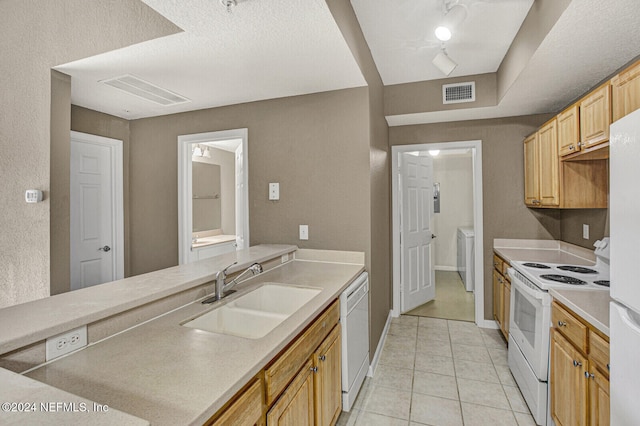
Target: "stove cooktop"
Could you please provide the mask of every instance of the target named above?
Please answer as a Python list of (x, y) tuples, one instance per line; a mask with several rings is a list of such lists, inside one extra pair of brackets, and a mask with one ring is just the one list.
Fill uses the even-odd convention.
[(608, 288), (609, 273), (607, 265), (600, 264), (596, 265), (574, 265), (534, 262), (514, 261), (511, 266), (531, 281), (537, 286), (542, 289), (569, 287), (575, 288), (607, 290)]

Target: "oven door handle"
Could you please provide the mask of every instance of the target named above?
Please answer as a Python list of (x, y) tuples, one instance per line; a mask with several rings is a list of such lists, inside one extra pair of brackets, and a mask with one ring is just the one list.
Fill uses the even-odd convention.
[(543, 300), (545, 293), (541, 290), (537, 291), (531, 288), (520, 280), (515, 274), (514, 268), (508, 268), (507, 272), (511, 278), (512, 286), (515, 285), (519, 291), (537, 300)]

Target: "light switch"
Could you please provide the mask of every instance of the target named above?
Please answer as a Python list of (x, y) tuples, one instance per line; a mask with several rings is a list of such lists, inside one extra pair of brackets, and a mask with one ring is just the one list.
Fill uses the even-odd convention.
[(308, 240), (309, 238), (309, 236), (308, 225), (300, 225), (299, 228), (299, 239), (302, 240)]
[(279, 200), (279, 183), (269, 183), (269, 200)]
[(589, 239), (589, 225), (587, 224), (583, 224), (583, 239)]

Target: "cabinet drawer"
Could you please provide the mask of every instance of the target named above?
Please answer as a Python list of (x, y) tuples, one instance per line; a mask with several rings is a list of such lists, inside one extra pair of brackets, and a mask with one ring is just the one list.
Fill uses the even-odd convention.
[(243, 426), (252, 426), (259, 422), (262, 416), (263, 410), (263, 388), (262, 381), (256, 377), (247, 390), (241, 393), (239, 397), (215, 420), (206, 423), (207, 425), (220, 426), (224, 425)]
[(270, 366), (265, 371), (266, 402), (269, 406), (285, 388), (294, 377), (304, 363), (339, 321), (339, 304), (336, 300), (301, 336), (297, 338), (289, 348)]
[(589, 333), (589, 357), (596, 365), (600, 370), (608, 375), (609, 371), (607, 366), (609, 365), (609, 357), (610, 351), (609, 346), (609, 342), (599, 335), (594, 332), (590, 330)]
[(556, 302), (554, 301), (552, 305), (552, 326), (559, 331), (573, 344), (583, 353), (587, 354), (587, 343), (588, 327), (580, 321), (572, 314)]
[(494, 254), (493, 259), (494, 268), (499, 272), (502, 274), (503, 272), (503, 261), (498, 255)]

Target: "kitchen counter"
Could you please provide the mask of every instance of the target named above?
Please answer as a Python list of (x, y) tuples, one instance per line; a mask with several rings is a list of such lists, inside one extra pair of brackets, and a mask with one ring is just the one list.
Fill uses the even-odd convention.
[(202, 424), (218, 410), (325, 309), (365, 269), (362, 264), (337, 263), (296, 259), (252, 278), (235, 287), (239, 292), (219, 303), (224, 304), (266, 282), (295, 284), (320, 288), (322, 292), (261, 339), (248, 339), (203, 331), (181, 326), (185, 322), (216, 307), (194, 302), (148, 322), (89, 346), (71, 355), (42, 366), (28, 373), (29, 377), (65, 391), (147, 420), (155, 425)]
[(609, 308), (610, 296), (609, 291), (597, 290), (587, 290), (559, 289), (553, 288), (548, 291), (556, 300), (563, 304), (581, 317), (607, 336), (609, 336)]
[(169, 268), (41, 299), (0, 309), (0, 324), (4, 324), (0, 331), (0, 355), (89, 323), (94, 322), (212, 281), (215, 277), (216, 273), (235, 261), (239, 263), (228, 270), (230, 274), (242, 269), (254, 262), (261, 262), (295, 251), (297, 247), (292, 245), (264, 245), (256, 246), (192, 263)]
[[(91, 401), (52, 387), (37, 381), (0, 368), (0, 402), (5, 403), (16, 403), (16, 405), (3, 406), (0, 418), (3, 425), (19, 425), (30, 424), (63, 426), (80, 423), (98, 426), (110, 426), (114, 425), (131, 426), (138, 426), (149, 425), (148, 421), (124, 413), (111, 407), (97, 406)], [(59, 403), (67, 404), (62, 407)]]
[(574, 245), (560, 241), (552, 240), (528, 240), (506, 239), (494, 239), (494, 251), (499, 254), (502, 258), (510, 262), (515, 261), (523, 261), (590, 266), (595, 265), (595, 256), (593, 251)]

